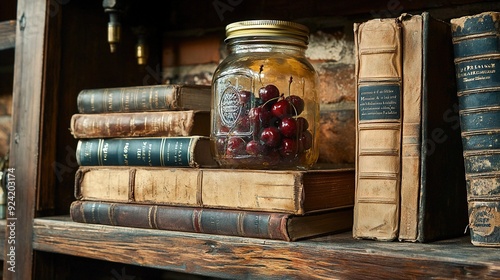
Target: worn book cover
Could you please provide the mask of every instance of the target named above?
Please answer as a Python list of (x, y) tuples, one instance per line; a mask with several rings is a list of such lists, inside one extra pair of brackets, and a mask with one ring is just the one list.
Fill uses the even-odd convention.
[[(394, 150), (399, 156), (400, 161), (388, 160), (384, 163), (399, 167), (399, 173), (392, 173), (397, 184), (388, 192), (382, 193), (376, 184), (366, 185), (358, 184), (356, 203), (360, 205), (374, 204), (385, 211), (383, 215), (367, 207), (355, 213), (354, 227), (359, 230), (358, 222), (368, 218), (371, 225), (371, 233), (356, 237), (383, 240), (417, 241), (425, 242), (463, 235), (467, 222), (467, 214), (462, 149), (453, 60), (453, 50), (450, 41), (451, 35), (449, 23), (432, 18), (427, 12), (419, 15), (402, 14), (399, 18), (380, 20), (371, 20), (373, 28), (361, 30), (377, 34), (381, 33), (377, 26), (390, 25), (400, 27), (390, 29), (390, 36), (386, 34), (379, 39), (378, 45), (388, 46), (397, 41), (398, 47), (385, 47), (387, 51), (401, 49), (400, 72), (401, 82), (400, 92), (401, 112), (401, 135), (395, 134), (383, 141), (394, 146)], [(383, 113), (389, 103), (376, 95), (370, 100), (361, 91), (358, 95), (358, 127), (361, 132), (364, 124), (373, 130), (376, 124), (380, 127), (380, 121), (369, 123), (363, 119), (363, 113), (370, 104), (371, 114)], [(365, 138), (359, 132), (358, 143), (358, 158), (361, 163), (365, 153), (375, 158), (380, 151), (363, 151), (363, 145), (373, 145), (375, 137)], [(358, 51), (360, 56), (372, 55), (382, 59), (386, 54), (373, 51), (374, 44), (364, 47), (360, 41)], [(359, 179), (367, 175), (363, 165), (358, 165)], [(364, 83), (361, 70), (357, 88)], [(360, 68), (367, 62), (359, 59)], [(394, 41), (393, 36), (400, 36), (400, 40)], [(373, 68), (376, 74), (384, 72)], [(380, 198), (374, 199), (375, 195), (382, 196), (385, 200)], [(384, 166), (380, 164), (370, 167), (372, 168)], [(363, 34), (357, 37), (362, 41)], [(367, 82), (374, 82), (374, 77)], [(393, 231), (383, 230), (389, 228)]]
[(88, 113), (92, 114), (99, 113), (111, 113), (116, 112), (120, 113), (127, 112), (139, 112), (173, 110), (194, 110), (210, 112), (211, 107), (211, 87), (204, 85), (193, 85), (186, 84), (182, 85), (162, 85), (140, 86), (91, 89), (84, 89), (78, 94), (77, 99), (78, 112), (82, 114)]
[(427, 12), (420, 15), (403, 14), (400, 18), (403, 32), (403, 124), (400, 225), (399, 239), (405, 241), (414, 241), (425, 242), (463, 235), (467, 222), (467, 210), (462, 150), (456, 92), (452, 45), (450, 44), (451, 32), (449, 23), (433, 18)]
[(328, 211), (299, 216), (291, 214), (280, 213), (202, 208), (166, 206), (151, 204), (118, 203), (87, 201), (74, 201), (70, 207), (70, 214), (73, 221), (83, 223), (133, 227), (211, 234), (292, 241), (329, 233), (347, 231), (352, 227), (352, 206)]
[(210, 136), (210, 113), (201, 111), (184, 110), (182, 111), (137, 112), (135, 113), (114, 113), (92, 114), (74, 114), (71, 119), (70, 126), (70, 130), (73, 136), (78, 139), (91, 138), (105, 138), (144, 137), (155, 137), (162, 136), (166, 137), (177, 136)]
[(354, 25), (355, 45), (356, 115), (356, 192), (354, 212), (353, 237), (389, 241), (397, 238), (399, 227), (399, 204), (400, 192), (401, 130), (402, 116), (401, 111), (402, 99), (401, 95), (402, 85), (402, 57), (401, 42), (402, 38), (400, 22), (393, 19), (376, 19)]
[(500, 101), (500, 12), (485, 12), (483, 13), (451, 19), (452, 40), (454, 48), (456, 71), (457, 93), (459, 100), (461, 131), (464, 153), (465, 177), (466, 177), (470, 235), (472, 244), (482, 246), (500, 247)]
[(293, 170), (262, 170), (191, 168), (120, 167), (80, 167), (76, 173), (75, 180), (75, 198), (85, 200), (158, 204), (246, 210), (289, 213), (299, 215), (312, 212), (354, 205), (354, 168), (340, 169), (314, 170), (303, 171)]
[(159, 166), (182, 167), (216, 167), (218, 166), (214, 158), (209, 137), (201, 136), (188, 136), (180, 137), (146, 137), (124, 138), (111, 138), (79, 139), (76, 151), (76, 158), (78, 165), (83, 166)]

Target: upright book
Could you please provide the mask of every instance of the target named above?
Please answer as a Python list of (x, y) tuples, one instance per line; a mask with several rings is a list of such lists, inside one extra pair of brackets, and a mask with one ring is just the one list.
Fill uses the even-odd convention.
[(329, 211), (299, 216), (291, 214), (233, 210), (166, 206), (147, 204), (117, 203), (85, 201), (74, 201), (70, 208), (70, 216), (74, 222), (142, 228), (225, 235), (291, 241), (324, 234), (349, 230), (352, 226), (352, 207), (348, 207)]
[(78, 165), (83, 166), (160, 166), (183, 167), (214, 167), (218, 166), (213, 156), (209, 137), (200, 136), (190, 136), (182, 137), (146, 137), (124, 138), (110, 138), (80, 139), (77, 144), (76, 157)]
[(354, 212), (353, 237), (358, 238), (365, 238), (381, 240), (394, 240), (398, 235), (399, 215), (401, 140), (402, 117), (401, 112), (402, 69), (401, 65), (402, 57), (401, 42), (402, 38), (400, 22), (393, 19), (375, 19), (359, 24), (354, 24), (355, 44), (355, 77), (357, 85), (356, 105), (356, 192)]
[(403, 33), (403, 116), (400, 211), (399, 240), (425, 242), (463, 235), (467, 222), (467, 213), (465, 183), (461, 139), (459, 126), (453, 57), (453, 49), (450, 43), (451, 32), (449, 23), (433, 18), (426, 12), (419, 15), (404, 14), (400, 17)]
[(500, 39), (500, 12), (486, 12), (479, 14), (451, 19), (456, 69), (457, 93), (459, 99), (460, 119), (464, 152), (468, 200), (469, 226), (472, 244), (479, 246), (485, 246), (500, 247)]
[(71, 119), (70, 130), (73, 136), (78, 139), (91, 138), (112, 138), (135, 137), (157, 137), (162, 136), (166, 137), (177, 136), (210, 136), (210, 113), (208, 112), (189, 110), (183, 110), (181, 111), (139, 112), (129, 113), (113, 113), (91, 114), (74, 114)]
[[(458, 116), (453, 57), (453, 50), (450, 43), (451, 35), (449, 24), (433, 18), (427, 13), (419, 15), (404, 14), (394, 19), (386, 19), (391, 25), (400, 27), (392, 29), (392, 36), (381, 35), (381, 40), (389, 44), (394, 42), (393, 37), (399, 34), (398, 47), (401, 51), (401, 60), (397, 60), (401, 69), (401, 134), (383, 140), (396, 146), (394, 150), (400, 152), (400, 161), (395, 163), (393, 158), (388, 163), (400, 167), (399, 174), (392, 173), (399, 185), (391, 185), (390, 191), (382, 192), (377, 184), (358, 184), (356, 193), (361, 201), (360, 205), (371, 206), (357, 212), (358, 219), (354, 221), (354, 229), (362, 222), (368, 223), (373, 228), (365, 228), (367, 233), (358, 237), (382, 240), (393, 240), (425, 242), (463, 235), (467, 222), (467, 211), (462, 150)], [(362, 95), (358, 95), (359, 99), (358, 116), (360, 120), (359, 125), (380, 125), (380, 120), (373, 122), (363, 121), (362, 115), (366, 105)], [(373, 100), (383, 100), (370, 103), (372, 111), (383, 114), (387, 107), (382, 98), (375, 96)], [(364, 145), (373, 145), (374, 138), (365, 138), (361, 135), (358, 141), (362, 153)], [(379, 215), (374, 220), (372, 206), (386, 210), (386, 216)], [(366, 194), (382, 196), (366, 203)], [(373, 20), (374, 27), (363, 32), (376, 30), (381, 20)], [(387, 54), (374, 52), (367, 53), (381, 59)], [(393, 231), (380, 231), (390, 224)], [(362, 66), (370, 61), (359, 60)], [(376, 149), (370, 156), (378, 157)], [(385, 71), (372, 69), (377, 74)], [(359, 174), (363, 176), (362, 165)], [(371, 168), (378, 168), (372, 163)], [(367, 68), (373, 66), (368, 63)]]
[(164, 85), (142, 86), (90, 89), (84, 89), (78, 94), (77, 99), (78, 112), (82, 114), (91, 113), (113, 113), (158, 111), (171, 110), (187, 110), (210, 111), (211, 97), (211, 87), (203, 85), (189, 85)]
[(131, 167), (80, 167), (75, 176), (75, 197), (79, 200), (106, 201), (124, 203), (171, 205), (256, 211), (289, 213), (299, 215), (331, 209), (340, 208), (354, 205), (354, 172), (353, 168), (345, 169), (313, 170), (304, 171), (292, 170), (271, 170), (215, 169), (203, 168), (197, 169), (183, 168)]

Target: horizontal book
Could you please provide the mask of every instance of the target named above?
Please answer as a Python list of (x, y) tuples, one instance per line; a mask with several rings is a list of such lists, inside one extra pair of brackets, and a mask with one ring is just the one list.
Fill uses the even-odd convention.
[(75, 197), (80, 200), (106, 201), (127, 203), (171, 205), (227, 209), (248, 210), (270, 212), (278, 212), (301, 215), (307, 213), (323, 210), (340, 208), (354, 205), (354, 168), (303, 171), (293, 170), (260, 170), (192, 168), (126, 167), (80, 167), (77, 171), (75, 177)]
[(83, 223), (166, 230), (211, 234), (292, 241), (309, 237), (348, 230), (352, 227), (352, 207), (345, 208), (303, 216), (298, 216), (290, 214), (214, 209), (137, 204), (84, 201), (74, 201), (70, 207), (70, 214), (73, 221)]
[(80, 139), (77, 145), (76, 154), (77, 163), (81, 166), (153, 166), (198, 167), (216, 167), (217, 164), (214, 159), (209, 138), (201, 136), (190, 136), (186, 137), (148, 137), (126, 138), (112, 138)]
[(196, 110), (209, 112), (211, 104), (211, 87), (204, 85), (186, 85), (163, 85), (141, 86), (91, 89), (84, 89), (78, 94), (77, 103), (79, 113), (90, 113), (135, 112), (177, 110)]
[(183, 111), (140, 112), (134, 113), (114, 113), (92, 114), (74, 114), (71, 119), (70, 128), (72, 134), (76, 139), (91, 138), (153, 137), (192, 136), (196, 135), (203, 136), (210, 136), (210, 112), (187, 110)]

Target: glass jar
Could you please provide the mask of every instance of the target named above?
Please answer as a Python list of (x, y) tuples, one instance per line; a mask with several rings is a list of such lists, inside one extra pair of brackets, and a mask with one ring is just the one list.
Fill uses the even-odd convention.
[(319, 128), (318, 78), (316, 71), (305, 56), (309, 34), (308, 28), (298, 23), (273, 20), (254, 20), (231, 23), (226, 28), (226, 45), (230, 53), (220, 64), (214, 74), (212, 84), (212, 94), (213, 98), (211, 120), (211, 137), (216, 159), (222, 167), (231, 168), (266, 169), (308, 169), (317, 161), (318, 155), (317, 137)]

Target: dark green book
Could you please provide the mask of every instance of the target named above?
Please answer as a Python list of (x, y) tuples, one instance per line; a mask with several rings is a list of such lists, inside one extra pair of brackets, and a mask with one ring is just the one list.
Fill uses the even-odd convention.
[(147, 138), (143, 137), (129, 138), (83, 139), (79, 140), (76, 152), (77, 163), (81, 166), (158, 166), (181, 167), (216, 167), (217, 165), (214, 159), (209, 138), (200, 136), (188, 136), (186, 137), (153, 137)]
[(451, 19), (456, 70), (457, 94), (459, 98), (459, 108), (467, 186), (468, 198), (469, 226), (472, 244), (480, 246), (500, 246), (500, 12), (486, 12), (480, 14)]

